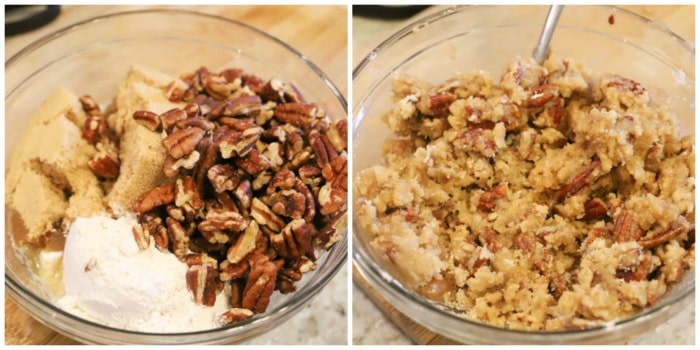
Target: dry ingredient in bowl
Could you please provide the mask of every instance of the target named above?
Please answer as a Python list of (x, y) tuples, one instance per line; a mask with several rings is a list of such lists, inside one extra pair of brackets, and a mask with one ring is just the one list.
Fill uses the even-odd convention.
[(393, 81), (395, 104), (384, 120), (399, 138), (384, 142), (384, 163), (359, 171), (354, 187), (358, 194), (356, 217), (383, 264), (410, 288), (431, 299), (464, 311), (467, 317), (501, 327), (526, 330), (584, 329), (607, 321), (624, 318), (654, 304), (694, 266), (694, 136), (680, 137), (673, 117), (664, 101), (653, 99), (642, 84), (613, 74), (592, 75), (573, 61), (552, 56), (541, 66), (531, 60), (519, 60), (509, 66), (496, 84), (486, 72), (459, 74), (437, 86), (405, 77)]
[(316, 268), (317, 255), (332, 247), (344, 232), (347, 195), (347, 120), (332, 120), (317, 104), (307, 102), (292, 84), (275, 79), (265, 80), (236, 68), (214, 73), (203, 67), (177, 80), (148, 68), (132, 66), (111, 104), (103, 110), (89, 95), (78, 98), (65, 89), (58, 89), (34, 114), (13, 153), (6, 182), (10, 232), (17, 249), (37, 255), (37, 273), (57, 298), (56, 304), (77, 315), (117, 328), (162, 333), (205, 330), (247, 319), (266, 310), (275, 290), (285, 294), (294, 292), (303, 274)]

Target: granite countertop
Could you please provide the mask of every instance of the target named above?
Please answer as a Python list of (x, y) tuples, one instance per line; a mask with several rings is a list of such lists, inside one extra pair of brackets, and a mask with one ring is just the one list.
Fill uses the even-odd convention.
[[(291, 45), (319, 66), (336, 85), (343, 95), (347, 95), (347, 6), (179, 6), (186, 9), (213, 14), (241, 21), (266, 31)], [(249, 340), (243, 344), (347, 344), (348, 338), (347, 315), (348, 263), (338, 273), (311, 303), (287, 321), (271, 331)], [(6, 294), (5, 301), (5, 344), (78, 344), (73, 340), (62, 336), (35, 320), (20, 308)], [(62, 6), (60, 16), (48, 25), (24, 34), (6, 38), (5, 43), (6, 58), (10, 57), (34, 40), (73, 23), (99, 15), (116, 12), (162, 6)], [(307, 38), (309, 30), (322, 39), (328, 44), (318, 45)]]
[[(411, 339), (410, 334), (402, 332), (401, 328), (394, 323), (383, 307), (379, 307), (365, 292), (357, 282), (353, 284), (352, 320), (352, 343), (359, 345), (381, 344), (390, 345), (401, 345), (414, 344), (415, 337)], [(430, 7), (408, 19), (382, 19), (356, 16), (352, 17), (353, 33), (353, 67), (376, 46), (389, 36), (407, 24), (429, 13), (434, 13), (444, 7)], [(668, 321), (647, 334), (631, 340), (628, 344), (695, 344), (695, 300), (691, 297), (691, 302), (680, 312)], [(694, 11), (693, 7), (665, 6), (621, 6), (630, 10), (667, 25), (672, 30), (688, 41), (694, 44)]]

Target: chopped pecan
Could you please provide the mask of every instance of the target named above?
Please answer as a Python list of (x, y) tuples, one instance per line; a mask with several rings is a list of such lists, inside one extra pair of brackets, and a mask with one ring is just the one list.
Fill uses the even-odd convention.
[(556, 97), (559, 89), (557, 85), (553, 84), (546, 84), (534, 87), (531, 91), (532, 95), (529, 100), (529, 107), (540, 107), (544, 105)]
[(253, 198), (253, 194), (250, 181), (244, 180), (238, 185), (234, 191), (234, 195), (238, 200), (242, 208), (246, 209), (250, 208)]
[(268, 259), (265, 255), (258, 254), (249, 259), (250, 266), (250, 271), (243, 294), (242, 307), (252, 310), (256, 313), (261, 313), (265, 311), (269, 303), (271, 294), (274, 290), (278, 268), (273, 262)]
[(486, 228), (484, 232), (481, 237), (482, 244), (486, 246), (491, 252), (497, 252), (501, 250), (503, 246), (498, 237), (498, 232), (491, 228)]
[(633, 241), (638, 240), (641, 236), (642, 232), (637, 226), (634, 220), (632, 212), (622, 208), (614, 221), (613, 236), (616, 242), (620, 242)]
[(270, 169), (271, 166), (269, 160), (262, 155), (261, 153), (254, 149), (251, 149), (245, 157), (239, 157), (234, 160), (236, 166), (242, 169), (248, 174), (252, 176), (255, 176), (264, 171)]
[(153, 215), (143, 215), (140, 225), (142, 231), (143, 229), (143, 236), (152, 236), (154, 240), (156, 247), (161, 250), (167, 250), (169, 245), (169, 238), (166, 226), (165, 227), (161, 218)]
[(496, 152), (496, 147), (495, 143), (484, 135), (484, 129), (480, 127), (470, 127), (459, 134), (454, 141), (454, 145), (459, 149), (463, 149), (476, 151), (489, 158), (494, 157)]
[(175, 125), (179, 122), (183, 120), (187, 119), (188, 115), (185, 111), (179, 108), (174, 108), (161, 114), (159, 118), (162, 124), (162, 128), (167, 131), (170, 132)]
[(314, 240), (317, 245), (323, 249), (329, 249), (338, 241), (339, 241), (347, 225), (346, 220), (345, 209), (327, 218), (322, 227), (315, 236)]
[(255, 122), (254, 118), (240, 118), (226, 117), (222, 117), (216, 120), (220, 125), (229, 127), (234, 130), (242, 132), (248, 129), (256, 127), (257, 125)]
[(619, 271), (616, 275), (617, 278), (622, 278), (625, 282), (633, 281), (637, 281), (646, 280), (647, 276), (652, 272), (652, 255), (650, 252), (646, 252), (642, 260), (637, 267), (632, 270)]
[(658, 230), (650, 235), (645, 236), (638, 239), (639, 244), (646, 249), (651, 249), (659, 246), (679, 236), (684, 233), (688, 232), (690, 225), (684, 218), (680, 218), (673, 222), (669, 228), (662, 231)]
[(208, 75), (202, 78), (202, 84), (204, 89), (208, 95), (215, 99), (220, 100), (224, 100), (231, 95), (232, 90), (226, 78), (221, 76), (215, 75)]
[(114, 144), (110, 142), (104, 143), (99, 141), (96, 146), (97, 152), (88, 163), (89, 167), (95, 175), (107, 179), (114, 179), (118, 177), (120, 169), (120, 162), (118, 157), (118, 153)]
[(617, 75), (613, 76), (613, 80), (607, 83), (607, 87), (613, 87), (619, 90), (630, 91), (638, 95), (642, 94), (646, 89), (639, 83), (631, 79), (627, 78)]
[(192, 169), (196, 166), (200, 159), (200, 153), (197, 151), (192, 151), (191, 153), (184, 157), (177, 159), (167, 156), (163, 166), (163, 171), (166, 177), (174, 177), (178, 175), (181, 169)]
[(212, 209), (207, 212), (204, 220), (198, 224), (199, 231), (203, 233), (227, 230), (234, 232), (241, 232), (249, 226), (249, 221), (244, 218), (238, 213), (232, 211), (221, 209)]
[(261, 112), (262, 102), (259, 96), (255, 95), (251, 96), (246, 96), (227, 101), (222, 110), (220, 116), (232, 116), (241, 117), (256, 116)]
[(217, 286), (215, 277), (216, 266), (212, 266), (211, 264), (205, 264), (203, 265), (193, 265), (188, 268), (186, 279), (188, 288), (193, 295), (196, 303), (207, 306), (214, 306), (216, 299)]
[(227, 260), (223, 260), (220, 265), (219, 279), (224, 282), (230, 281), (242, 278), (248, 273), (250, 266), (247, 261), (242, 261), (238, 263), (234, 264)]
[(188, 251), (189, 242), (189, 238), (186, 231), (180, 223), (176, 220), (170, 217), (166, 218), (166, 223), (169, 234), (170, 241), (172, 245), (172, 251), (176, 257), (180, 258), (184, 258)]
[(140, 124), (148, 129), (152, 131), (158, 131), (161, 125), (160, 117), (157, 114), (150, 111), (140, 110), (133, 113), (133, 119)]
[(212, 122), (203, 117), (191, 117), (186, 119), (178, 121), (175, 125), (178, 129), (186, 129), (192, 127), (198, 128), (207, 131), (211, 131), (215, 129), (216, 125)]
[(302, 128), (308, 128), (314, 119), (318, 117), (321, 113), (318, 107), (314, 104), (298, 103), (283, 103), (274, 108), (274, 115), (276, 119), (283, 123), (287, 123)]
[(283, 220), (273, 212), (269, 208), (267, 205), (257, 198), (253, 198), (251, 204), (251, 209), (250, 214), (257, 223), (262, 226), (267, 226), (274, 231), (278, 232), (284, 228), (285, 224)]
[(297, 170), (300, 179), (306, 184), (313, 187), (317, 187), (320, 183), (322, 179), (321, 174), (321, 169), (315, 166), (311, 165), (304, 165)]
[(227, 164), (216, 164), (209, 169), (207, 176), (209, 179), (216, 192), (231, 191), (235, 189), (240, 183), (242, 179), (236, 174), (236, 170), (231, 166)]
[(496, 186), (490, 190), (485, 192), (480, 196), (478, 205), (477, 206), (478, 209), (485, 212), (492, 212), (495, 208), (498, 200), (503, 199), (508, 199), (508, 190), (507, 183), (503, 182)]
[(288, 258), (298, 258), (307, 254), (313, 253), (312, 238), (314, 235), (314, 230), (312, 226), (301, 219), (296, 219), (287, 224), (281, 232), (270, 236), (270, 244), (277, 252), (281, 257)]
[(227, 261), (233, 264), (238, 264), (246, 257), (255, 250), (256, 244), (261, 234), (259, 227), (255, 221), (252, 221), (245, 230), (244, 233), (239, 236), (234, 244), (230, 246), (227, 252)]
[(562, 201), (567, 198), (574, 195), (586, 186), (589, 185), (589, 178), (593, 171), (598, 168), (601, 164), (600, 160), (594, 160), (587, 166), (570, 181), (563, 186), (559, 191), (558, 200)]
[(294, 190), (282, 190), (272, 196), (270, 209), (276, 214), (294, 219), (298, 219), (302, 218), (306, 210), (306, 196)]
[(603, 200), (599, 198), (592, 198), (584, 203), (584, 207), (585, 213), (584, 220), (598, 220), (604, 218), (607, 214), (607, 210), (608, 210), (607, 206)]
[(84, 139), (89, 143), (94, 145), (105, 135), (109, 132), (108, 129), (108, 125), (106, 119), (101, 116), (89, 116), (85, 121), (83, 125), (82, 132), (82, 138)]
[(193, 127), (175, 131), (162, 140), (162, 144), (166, 149), (171, 157), (177, 159), (189, 154), (195, 149), (204, 136), (205, 131), (199, 128)]
[(151, 210), (156, 207), (172, 203), (175, 201), (176, 191), (175, 183), (170, 183), (153, 189), (140, 195), (134, 203), (134, 211), (138, 213), (144, 213)]
[(320, 213), (323, 215), (331, 215), (345, 208), (347, 201), (347, 191), (339, 186), (335, 186), (331, 183), (327, 183), (320, 188), (318, 195), (318, 201), (320, 205)]
[(223, 326), (242, 321), (246, 320), (250, 318), (254, 315), (253, 311), (245, 308), (231, 308), (221, 313), (216, 316), (216, 320), (219, 325)]
[(333, 145), (336, 151), (341, 152), (347, 149), (347, 138), (348, 134), (347, 125), (347, 119), (342, 119), (332, 123), (327, 133), (329, 139)]
[(316, 214), (316, 201), (313, 194), (305, 184), (298, 178), (294, 180), (294, 190), (302, 194), (306, 197), (306, 209), (303, 218), (308, 222), (313, 222), (313, 219)]
[(524, 233), (517, 233), (514, 238), (513, 241), (516, 247), (523, 251), (524, 253), (528, 254), (534, 251), (536, 244), (535, 238), (531, 236)]
[(140, 250), (145, 250), (150, 246), (151, 238), (148, 228), (147, 224), (140, 224), (132, 227), (132, 232), (135, 240)]
[(89, 95), (82, 95), (79, 99), (82, 108), (88, 116), (103, 116), (101, 111), (98, 103)]
[(430, 116), (441, 117), (449, 114), (449, 108), (451, 104), (455, 101), (455, 97), (452, 93), (448, 92), (440, 92), (440, 93), (422, 96), (416, 104), (416, 106), (420, 111), (422, 113)]
[(194, 181), (191, 176), (185, 176), (176, 180), (175, 186), (176, 188), (175, 205), (179, 207), (188, 206), (195, 210), (201, 209), (203, 205), (203, 201)]

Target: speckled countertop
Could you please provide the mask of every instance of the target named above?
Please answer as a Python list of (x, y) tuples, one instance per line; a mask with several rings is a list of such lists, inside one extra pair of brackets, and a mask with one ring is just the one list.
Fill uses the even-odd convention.
[[(358, 345), (374, 345), (378, 344), (395, 345), (414, 344), (413, 340), (398, 327), (368, 296), (356, 283), (353, 287), (352, 315), (353, 319), (352, 336), (352, 343)], [(431, 7), (408, 19), (396, 20), (390, 20), (353, 16), (352, 22), (353, 28), (353, 68), (372, 49), (389, 36), (414, 20), (439, 10), (441, 7)], [(682, 311), (660, 326), (644, 335), (631, 340), (628, 344), (653, 344), (657, 345), (676, 344), (695, 344), (695, 303), (693, 297), (689, 304), (684, 306)], [(694, 44), (694, 10), (692, 6), (621, 6), (632, 11), (665, 24), (672, 30), (688, 41)]]

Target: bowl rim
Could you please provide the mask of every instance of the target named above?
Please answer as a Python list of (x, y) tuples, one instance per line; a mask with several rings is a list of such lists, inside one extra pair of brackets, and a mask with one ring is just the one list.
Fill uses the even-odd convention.
[[(448, 318), (452, 322), (460, 322), (474, 329), (495, 332), (494, 336), (513, 341), (515, 337), (521, 336), (536, 337), (535, 341), (547, 341), (560, 336), (560, 342), (590, 339), (602, 335), (614, 327), (632, 326), (637, 320), (644, 320), (664, 309), (672, 307), (695, 292), (694, 284), (685, 292), (664, 300), (653, 307), (647, 308), (626, 318), (605, 322), (593, 327), (575, 330), (543, 331), (533, 331), (503, 328), (480, 322), (446, 311), (446, 306), (431, 301), (404, 287), (401, 282), (379, 266), (371, 257), (369, 253), (359, 249), (357, 244), (353, 244), (352, 255), (353, 265), (366, 280), (382, 287), (372, 286), (381, 296), (389, 301), (394, 298), (408, 303), (424, 312)], [(395, 32), (367, 54), (353, 69), (352, 78), (353, 84), (367, 66), (389, 47), (415, 32), (417, 28), (425, 28), (434, 22), (455, 14), (477, 8), (494, 8), (507, 5), (455, 5), (417, 19)], [(587, 7), (608, 8), (615, 14), (621, 13), (632, 17), (653, 30), (667, 35), (678, 43), (694, 57), (695, 53), (694, 46), (664, 25), (653, 25), (659, 23), (632, 11), (612, 5), (582, 5)], [(363, 101), (353, 101), (353, 136), (357, 133), (360, 124), (366, 115), (358, 115), (363, 108), (357, 108)], [(358, 231), (364, 232), (356, 223), (353, 210), (353, 242)], [(420, 316), (404, 314), (419, 324), (428, 327), (422, 323)], [(402, 309), (396, 308), (403, 313)]]
[[(12, 277), (12, 273), (5, 266), (5, 287), (16, 304), (40, 321), (55, 330), (65, 334), (65, 329), (49, 322), (43, 317), (39, 317), (19, 301), (23, 300), (35, 308), (52, 313), (45, 318), (65, 317), (86, 327), (81, 333), (85, 334), (89, 330), (97, 330), (101, 332), (111, 332), (113, 339), (121, 335), (136, 336), (143, 340), (147, 337), (154, 337), (155, 342), (174, 337), (178, 344), (190, 343), (190, 341), (182, 341), (181, 337), (196, 336), (191, 342), (220, 342), (236, 336), (243, 336), (237, 342), (249, 338), (246, 333), (256, 337), (262, 332), (253, 332), (263, 325), (279, 320), (283, 321), (289, 319), (312, 299), (316, 297), (345, 264), (348, 258), (348, 227), (342, 231), (341, 238), (317, 260), (328, 260), (331, 254), (338, 250), (345, 250), (338, 253), (337, 263), (328, 270), (325, 275), (317, 276), (315, 272), (307, 278), (314, 279), (314, 284), (307, 284), (305, 293), (295, 292), (285, 301), (274, 308), (247, 320), (222, 327), (190, 332), (162, 333), (132, 331), (108, 326), (79, 317), (38, 296)], [(265, 31), (237, 20), (193, 10), (173, 8), (149, 8), (144, 9), (113, 12), (78, 21), (58, 29), (39, 38), (23, 48), (4, 62), (6, 71), (24, 57), (47, 44), (72, 32), (95, 23), (117, 18), (145, 15), (185, 15), (215, 21), (224, 25), (231, 25), (245, 28), (287, 50), (315, 73), (342, 108), (346, 118), (348, 113), (348, 106), (346, 98), (322, 70), (306, 56), (290, 45)], [(87, 341), (94, 341), (89, 337), (70, 335), (71, 338)], [(243, 327), (243, 331), (235, 331)], [(6, 100), (9, 95), (6, 90)]]

